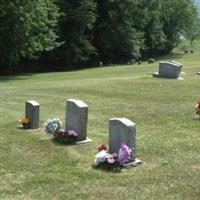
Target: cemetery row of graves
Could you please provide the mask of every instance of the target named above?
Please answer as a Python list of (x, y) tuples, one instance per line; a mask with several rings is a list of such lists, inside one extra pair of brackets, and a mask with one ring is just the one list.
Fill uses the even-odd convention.
[[(109, 150), (107, 145), (101, 145), (98, 149), (99, 153), (95, 157), (94, 166), (100, 166), (117, 169), (122, 166), (136, 166), (142, 162), (136, 158), (135, 150), (136, 146), (136, 124), (128, 119), (124, 118), (113, 118), (109, 120)], [(52, 134), (55, 140), (60, 143), (67, 144), (76, 144), (76, 145), (89, 143), (93, 141), (87, 136), (88, 107), (87, 104), (80, 100), (73, 99), (69, 99), (68, 98), (66, 108), (67, 106), (66, 113), (65, 127), (62, 126), (62, 121), (58, 118), (48, 119), (44, 126), (47, 134)], [(38, 102), (34, 101), (26, 101), (25, 106), (25, 117), (21, 118), (20, 121), (22, 128), (33, 129), (39, 129), (39, 118), (40, 106)]]
[[(94, 166), (102, 166), (102, 167), (118, 169), (124, 166), (136, 166), (142, 163), (142, 161), (136, 158), (136, 124), (130, 120), (126, 118), (111, 118), (109, 121), (109, 136), (108, 145), (102, 145), (98, 147), (98, 152), (95, 157)], [(87, 135), (88, 107), (86, 103), (80, 100), (74, 99), (68, 99), (66, 103), (66, 113), (64, 126), (59, 118), (48, 119), (44, 126), (46, 133), (51, 134), (56, 142), (67, 144), (87, 144), (93, 141)], [(26, 101), (25, 106), (25, 117), (20, 118), (20, 122), (23, 128), (28, 129), (39, 129), (39, 122), (40, 104), (37, 102), (32, 100), (30, 101)], [(160, 77), (174, 79), (182, 79), (179, 74), (185, 74), (181, 72), (182, 64), (175, 61), (161, 61), (159, 64), (159, 72), (154, 73), (152, 77)], [(195, 107), (195, 112), (196, 114), (195, 119), (200, 119), (200, 101), (198, 101)], [(200, 75), (200, 72), (197, 72), (197, 75)]]

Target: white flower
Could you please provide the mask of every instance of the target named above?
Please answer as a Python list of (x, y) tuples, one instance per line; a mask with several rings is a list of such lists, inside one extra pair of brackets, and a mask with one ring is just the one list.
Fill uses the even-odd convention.
[(99, 163), (107, 161), (106, 160), (106, 158), (108, 154), (106, 150), (104, 150), (100, 151), (100, 152), (96, 154), (94, 162), (94, 166), (95, 164), (96, 166), (100, 164)]

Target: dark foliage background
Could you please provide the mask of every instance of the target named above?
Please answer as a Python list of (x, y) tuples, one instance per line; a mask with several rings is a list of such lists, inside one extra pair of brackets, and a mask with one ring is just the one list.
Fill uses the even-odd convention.
[(192, 0), (122, 0), (33, 0), (13, 0), (11, 1), (1, 0), (0, 9), (0, 70), (1, 74), (10, 74), (22, 72), (39, 71), (50, 71), (73, 70), (91, 66), (96, 66), (101, 61), (106, 64), (126, 63), (132, 59), (138, 60), (168, 54), (178, 43), (183, 35), (192, 41), (199, 37), (200, 24), (198, 20), (198, 15), (197, 8)]

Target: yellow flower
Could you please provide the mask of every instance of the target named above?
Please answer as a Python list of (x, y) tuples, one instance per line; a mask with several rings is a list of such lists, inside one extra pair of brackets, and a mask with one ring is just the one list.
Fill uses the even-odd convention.
[(25, 117), (21, 117), (19, 120), (19, 123), (23, 125), (27, 125), (28, 124), (30, 120), (29, 119)]

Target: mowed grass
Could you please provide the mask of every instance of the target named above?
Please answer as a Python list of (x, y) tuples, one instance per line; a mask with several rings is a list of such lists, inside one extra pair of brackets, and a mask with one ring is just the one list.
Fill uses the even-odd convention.
[[(87, 199), (91, 200), (104, 199), (120, 200), (129, 199), (145, 200), (150, 199), (189, 199), (200, 199), (200, 121), (193, 119), (195, 102), (200, 99), (200, 76), (195, 75), (200, 69), (200, 52), (192, 54), (172, 57), (170, 58), (183, 63), (184, 80), (174, 80), (158, 78), (152, 78), (152, 72), (158, 71), (158, 63), (127, 66), (113, 66), (90, 69), (72, 72), (34, 74), (1, 78), (1, 85), (0, 158), (1, 171), (0, 182), (0, 199), (23, 199), (27, 200), (36, 199), (49, 199), (78, 200)], [(108, 172), (101, 170), (93, 169), (91, 165), (98, 145), (108, 143), (108, 120), (114, 117), (126, 117), (136, 123), (137, 129), (137, 157), (142, 160), (143, 164), (137, 167), (123, 170), (119, 173)], [(66, 146), (56, 144), (44, 133), (43, 124), (48, 118), (58, 117), (65, 121), (66, 99), (69, 98), (81, 99), (89, 105), (88, 136), (94, 141), (90, 144), (77, 146), (71, 145)], [(40, 104), (40, 130), (34, 131), (16, 129), (19, 117), (24, 115), (25, 100), (37, 100)]]

